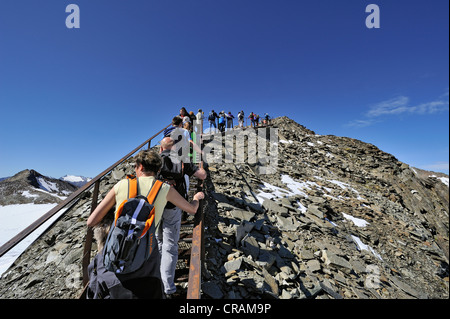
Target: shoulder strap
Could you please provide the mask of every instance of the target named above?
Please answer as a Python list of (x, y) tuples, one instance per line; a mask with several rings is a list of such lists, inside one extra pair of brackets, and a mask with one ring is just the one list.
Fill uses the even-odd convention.
[[(154, 202), (158, 195), (160, 190), (163, 183), (155, 178), (155, 180), (149, 193), (147, 197), (148, 201), (152, 206)], [(148, 218), (146, 221), (145, 226), (142, 233), (141, 238), (145, 235), (152, 225), (155, 218), (155, 207), (153, 206)]]
[(163, 181), (157, 180), (155, 177), (155, 179), (147, 197), (149, 203), (153, 205), (159, 193), (163, 183), (161, 182)]
[(123, 209), (123, 207), (128, 200), (128, 199), (133, 198), (137, 196), (137, 189), (138, 185), (137, 184), (137, 180), (134, 176), (130, 175), (127, 176), (128, 187), (127, 200), (124, 200), (119, 206), (116, 211), (114, 221), (114, 225), (116, 225), (117, 221), (121, 214)]
[(137, 178), (127, 178), (128, 182), (128, 195), (127, 199), (133, 198), (137, 196), (138, 192), (138, 182)]

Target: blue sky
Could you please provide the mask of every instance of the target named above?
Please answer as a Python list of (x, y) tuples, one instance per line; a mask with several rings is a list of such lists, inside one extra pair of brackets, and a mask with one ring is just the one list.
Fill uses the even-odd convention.
[[(95, 176), (157, 131), (185, 106), (190, 110), (226, 110), (236, 114), (240, 109), (279, 116), (285, 115), (319, 134), (347, 136), (371, 143), (412, 166), (449, 173), (449, 2), (445, 0), (369, 0), (309, 0), (131, 0), (127, 1), (99, 0), (1, 0), (0, 5), (0, 177), (9, 176), (27, 168), (55, 177), (71, 174)], [(380, 7), (381, 29), (367, 29), (365, 8), (372, 2)], [(73, 3), (80, 7), (80, 29), (66, 28), (66, 6)]]

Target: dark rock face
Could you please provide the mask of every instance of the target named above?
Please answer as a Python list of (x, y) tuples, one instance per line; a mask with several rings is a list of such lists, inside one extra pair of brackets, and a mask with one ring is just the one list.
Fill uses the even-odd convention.
[[(278, 128), (278, 163), (274, 174), (259, 174), (261, 163), (209, 163), (205, 205), (205, 256), (202, 285), (202, 298), (321, 298), (382, 299), (405, 298), (449, 298), (448, 268), (449, 188), (441, 180), (415, 170), (374, 146), (354, 139), (332, 136), (320, 136), (284, 116), (273, 121), (274, 126)], [(88, 191), (84, 197), (76, 203), (46, 232), (30, 246), (0, 278), (0, 298), (76, 298), (82, 291), (82, 276), (81, 263), (87, 219), (90, 212), (91, 195)], [(132, 163), (126, 163), (114, 171), (100, 184), (101, 199), (118, 180), (132, 172)], [(92, 255), (97, 251), (94, 243)]]

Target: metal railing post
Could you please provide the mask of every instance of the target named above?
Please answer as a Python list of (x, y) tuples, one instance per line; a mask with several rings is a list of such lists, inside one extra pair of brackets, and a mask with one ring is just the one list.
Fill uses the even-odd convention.
[[(91, 253), (93, 234), (93, 229), (90, 227), (88, 227), (87, 234), (86, 232), (84, 247), (82, 263), (83, 275), (83, 287), (87, 284), (89, 280), (88, 275), (87, 268), (90, 262), (91, 257)], [(100, 182), (99, 180), (95, 183), (90, 213), (91, 215), (97, 206)]]

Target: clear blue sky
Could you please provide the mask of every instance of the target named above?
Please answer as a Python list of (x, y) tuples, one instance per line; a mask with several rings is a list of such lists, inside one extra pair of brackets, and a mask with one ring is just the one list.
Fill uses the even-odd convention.
[[(69, 173), (93, 177), (152, 135), (185, 106), (190, 110), (215, 110), (268, 112), (274, 116), (286, 115), (319, 134), (347, 136), (371, 143), (413, 166), (449, 173), (449, 0), (341, 0), (157, 0), (68, 0), (0, 0), (0, 177), (9, 176), (29, 167), (55, 178)], [(381, 29), (367, 29), (365, 6), (375, 2), (380, 8)], [(80, 29), (66, 28), (66, 8), (72, 2), (80, 7)]]

